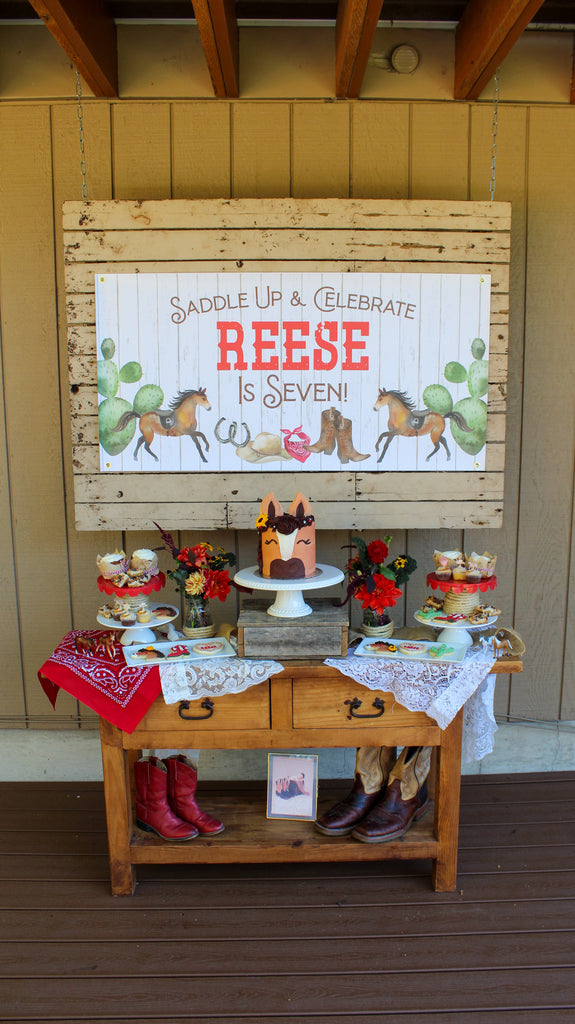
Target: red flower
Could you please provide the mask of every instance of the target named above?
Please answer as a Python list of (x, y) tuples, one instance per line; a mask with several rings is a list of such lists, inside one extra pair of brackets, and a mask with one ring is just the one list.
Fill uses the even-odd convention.
[(384, 614), (384, 609), (395, 605), (397, 600), (402, 596), (402, 592), (396, 586), (393, 581), (379, 574), (374, 574), (373, 577), (376, 585), (374, 590), (370, 594), (365, 583), (358, 587), (354, 593), (354, 598), (362, 602), (362, 608), (374, 610), (377, 614)]
[(387, 557), (389, 548), (382, 540), (378, 539), (373, 541), (367, 545), (367, 551), (369, 559), (373, 565), (379, 565), (383, 563)]
[(195, 560), (195, 565), (199, 566), (208, 564), (208, 550), (206, 544), (199, 544), (194, 546), (193, 546), (191, 550)]
[(229, 575), (226, 570), (209, 570), (205, 572), (206, 583), (204, 591), (205, 597), (209, 599), (217, 598), (221, 601), (224, 601), (230, 591)]

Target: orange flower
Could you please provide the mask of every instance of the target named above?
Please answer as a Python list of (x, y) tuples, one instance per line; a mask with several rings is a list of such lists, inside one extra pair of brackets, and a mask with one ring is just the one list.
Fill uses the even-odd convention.
[(206, 582), (204, 594), (207, 599), (217, 598), (221, 601), (224, 601), (230, 591), (229, 575), (226, 570), (208, 570), (205, 574)]

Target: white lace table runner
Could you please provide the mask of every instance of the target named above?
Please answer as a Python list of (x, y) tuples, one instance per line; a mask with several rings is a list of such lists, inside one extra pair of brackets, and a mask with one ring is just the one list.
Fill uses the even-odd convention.
[[(468, 653), (461, 664), (377, 660), (350, 655), (345, 658), (327, 658), (325, 663), (370, 689), (392, 692), (399, 702), (409, 710), (422, 711), (434, 718), (443, 730), (465, 704), (462, 755), (464, 761), (478, 760), (493, 750), (493, 739), (497, 727), (493, 714), (493, 698), (496, 677), (490, 671), (496, 659), (486, 651)], [(186, 663), (182, 662), (159, 666), (162, 691), (166, 703), (173, 704), (178, 701), (240, 693), (282, 671), (284, 667), (276, 661), (229, 658)]]
[(490, 673), (496, 659), (485, 650), (468, 652), (461, 663), (434, 663), (430, 662), (374, 659), (348, 654), (347, 658), (327, 658), (325, 663), (370, 689), (393, 693), (400, 704), (412, 711), (422, 711), (436, 720), (441, 729), (445, 729), (464, 705), (462, 757), (464, 761), (479, 760), (493, 749), (494, 735), (497, 728), (493, 713), (493, 700), (496, 676)]
[(172, 704), (178, 701), (240, 693), (251, 687), (267, 680), (271, 676), (282, 671), (283, 665), (273, 660), (255, 660), (235, 658), (215, 658), (200, 662), (180, 662), (159, 666), (162, 690), (166, 703)]

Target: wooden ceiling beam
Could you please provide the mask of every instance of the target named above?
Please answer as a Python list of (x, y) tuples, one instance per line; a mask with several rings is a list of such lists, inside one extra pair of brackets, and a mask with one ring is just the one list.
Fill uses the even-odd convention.
[(335, 92), (337, 98), (357, 98), (360, 92), (382, 7), (382, 0), (339, 0), (336, 21), (336, 79)]
[(543, 4), (543, 0), (469, 0), (456, 29), (454, 95), (455, 100), (476, 100), (483, 90), (526, 27)]
[(216, 96), (222, 98), (239, 96), (239, 33), (234, 0), (193, 0), (194, 13), (214, 90)]
[(96, 96), (112, 98), (118, 95), (116, 26), (104, 0), (30, 0), (31, 5)]

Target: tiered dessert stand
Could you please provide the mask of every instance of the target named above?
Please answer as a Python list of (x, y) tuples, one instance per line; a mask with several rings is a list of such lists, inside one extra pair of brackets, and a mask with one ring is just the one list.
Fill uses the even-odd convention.
[(262, 576), (257, 565), (239, 571), (235, 574), (234, 582), (243, 587), (268, 592), (275, 592), (275, 599), (273, 603), (267, 610), (267, 614), (280, 618), (296, 618), (310, 615), (313, 610), (304, 600), (303, 593), (312, 590), (330, 586), (343, 580), (345, 575), (340, 569), (317, 562), (315, 574), (308, 578), (301, 578), (294, 581), (271, 579)]
[[(482, 631), (495, 623), (498, 616), (492, 616), (485, 622), (478, 624), (470, 623), (466, 613), (462, 619), (458, 616), (465, 614), (454, 610), (452, 620), (437, 621), (437, 618), (422, 616), (418, 610), (414, 615), (417, 621), (441, 630), (437, 638), (438, 642), (446, 643), (450, 645), (468, 647), (474, 643), (472, 633)], [(495, 575), (484, 578), (477, 582), (457, 581), (452, 579), (448, 580), (440, 580), (433, 571), (427, 575), (427, 585), (434, 590), (438, 589), (445, 595), (462, 596), (473, 595), (477, 593), (485, 593), (489, 590), (494, 590), (497, 585), (497, 579)], [(451, 617), (449, 611), (444, 608), (443, 615)]]
[[(120, 621), (97, 614), (97, 623), (112, 629), (124, 629), (119, 639), (122, 646), (154, 642), (157, 638), (152, 627), (158, 627), (170, 622), (176, 618), (179, 612), (175, 607), (150, 603), (149, 595), (155, 592), (159, 592), (165, 585), (165, 573), (159, 572), (146, 583), (135, 587), (118, 587), (112, 581), (100, 575), (97, 580), (98, 589), (109, 596), (114, 595), (123, 603), (127, 611), (132, 611), (136, 614), (137, 609), (144, 605), (148, 607), (151, 613), (151, 620), (147, 623), (137, 623), (132, 626), (125, 627)], [(171, 608), (172, 614), (154, 615), (155, 608)]]

